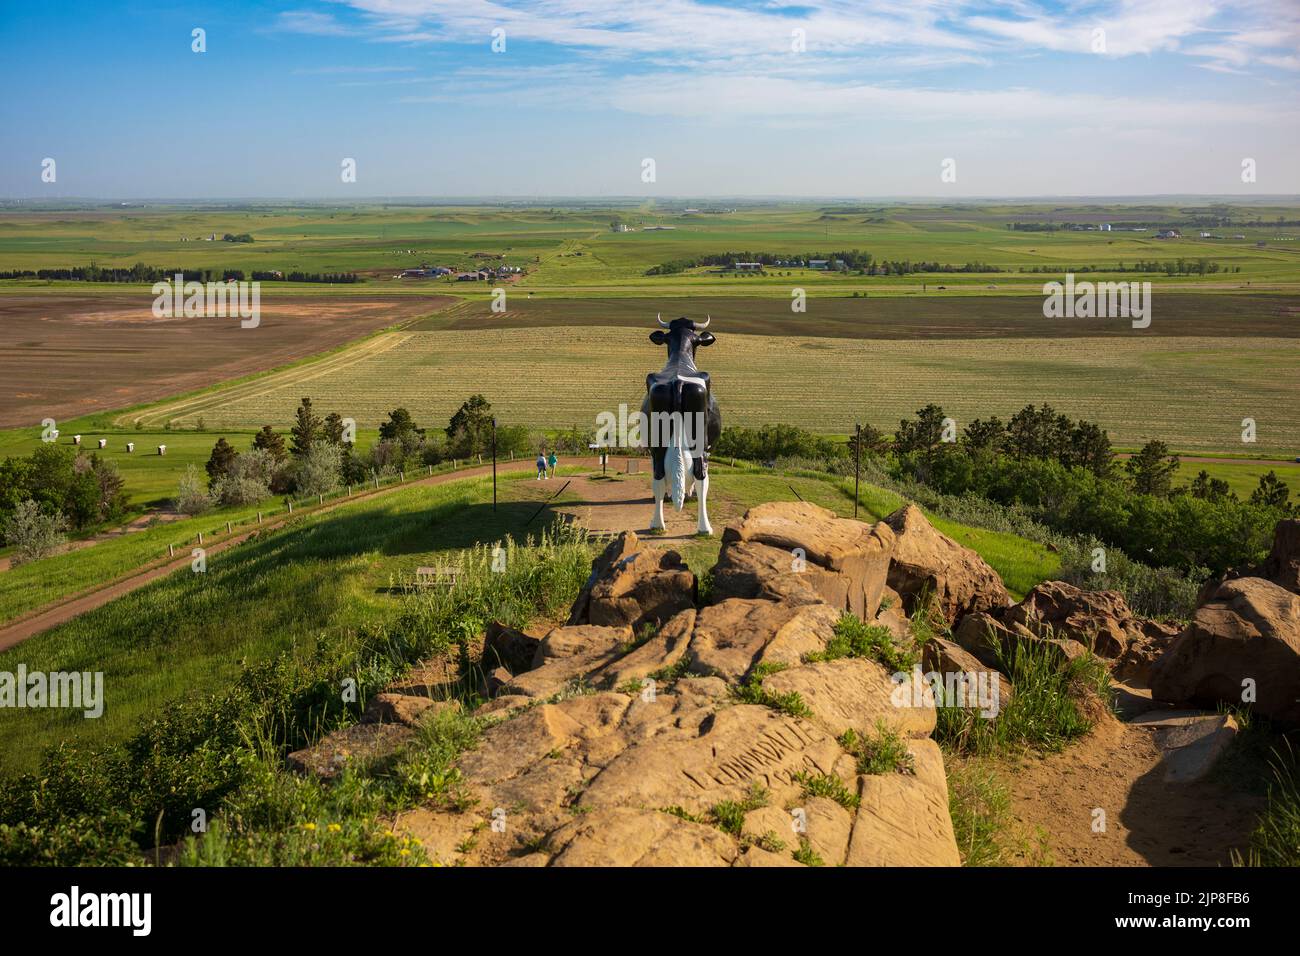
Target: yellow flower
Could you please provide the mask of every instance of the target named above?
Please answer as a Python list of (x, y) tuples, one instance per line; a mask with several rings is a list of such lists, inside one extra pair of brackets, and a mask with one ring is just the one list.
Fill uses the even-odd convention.
[(302, 824), (302, 829), (309, 831), (314, 831), (316, 828), (316, 823), (312, 822)]
[(328, 825), (328, 830), (331, 832), (337, 832), (341, 831), (341, 825), (336, 823), (332, 823)]
[(408, 848), (404, 848), (399, 851), (399, 855), (404, 857), (410, 855), (411, 851)]

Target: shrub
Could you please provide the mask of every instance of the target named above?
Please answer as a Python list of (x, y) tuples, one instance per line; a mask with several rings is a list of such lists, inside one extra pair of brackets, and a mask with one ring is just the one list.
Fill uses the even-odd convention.
[(214, 507), (214, 500), (195, 465), (189, 465), (178, 486), (178, 492), (173, 504), (176, 511), (192, 516), (204, 513)]
[(328, 493), (338, 487), (341, 473), (342, 451), (338, 445), (324, 440), (313, 444), (298, 458), (294, 471), (295, 491), (305, 495), (318, 495)]
[(36, 560), (51, 554), (66, 543), (67, 519), (61, 514), (44, 514), (35, 501), (27, 500), (19, 504), (4, 523), (2, 530), (4, 541), (16, 549), (13, 558), (13, 564)]
[(213, 485), (212, 494), (224, 505), (243, 505), (252, 504), (269, 496), (278, 464), (269, 450), (254, 448), (234, 458), (224, 473), (217, 478)]

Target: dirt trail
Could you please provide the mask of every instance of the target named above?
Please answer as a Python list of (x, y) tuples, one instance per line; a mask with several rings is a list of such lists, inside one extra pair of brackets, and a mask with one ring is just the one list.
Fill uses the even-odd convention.
[[(134, 591), (160, 578), (189, 566), (191, 558), (187, 555), (139, 570), (104, 585), (75, 594), (62, 601), (0, 627), (0, 652), (23, 641)], [(433, 485), (491, 474), (492, 465), (483, 465), (389, 486), (352, 496), (300, 514), (319, 514), (417, 485)], [(289, 516), (285, 515), (206, 546), (205, 551), (209, 557), (241, 543), (256, 532), (273, 530), (283, 525)], [(527, 470), (533, 468), (533, 460), (498, 462), (498, 472)], [(570, 459), (563, 464), (590, 467), (597, 464), (596, 459)], [(553, 479), (557, 491), (563, 483), (563, 478)]]
[[(1230, 866), (1230, 850), (1245, 847), (1264, 800), (1233, 785), (1233, 781), (1215, 773), (1196, 783), (1166, 783), (1163, 778), (1165, 769), (1155, 729), (1107, 716), (1087, 737), (1050, 756), (1022, 758), (1012, 765), (999, 768), (1011, 791), (1012, 814), (1024, 837), (1032, 843), (1037, 834), (1044, 834), (1054, 865), (1081, 866)], [(1105, 811), (1105, 832), (1094, 832), (1095, 810)], [(1042, 862), (1025, 858), (1022, 863)]]
[[(66, 553), (84, 549), (105, 541), (120, 537), (124, 535), (149, 529), (158, 523), (168, 523), (186, 518), (186, 515), (170, 510), (155, 509), (137, 516), (125, 524), (99, 532), (87, 538), (70, 541), (57, 553)], [(0, 573), (10, 570), (13, 566), (11, 557), (0, 557)]]
[[(607, 475), (573, 478), (556, 510), (573, 516), (575, 521), (594, 533), (615, 533), (631, 529), (654, 545), (691, 540), (697, 535), (697, 499), (688, 499), (684, 509), (678, 512), (666, 501), (664, 510), (666, 534), (649, 537), (649, 526), (652, 515), (652, 499), (648, 478), (649, 461), (643, 458), (637, 463), (642, 477), (625, 475), (626, 458), (611, 459)], [(720, 535), (723, 526), (739, 517), (735, 507), (719, 494), (713, 492), (708, 499), (709, 518), (715, 535)]]

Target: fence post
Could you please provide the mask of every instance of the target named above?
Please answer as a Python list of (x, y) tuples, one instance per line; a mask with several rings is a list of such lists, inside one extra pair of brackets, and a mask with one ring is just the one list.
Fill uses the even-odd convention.
[(318, 493), (318, 505), (323, 505), (323, 493)]
[(257, 513), (257, 522), (259, 525), (262, 524), (263, 519), (262, 516), (262, 512), (259, 510)]
[(203, 541), (203, 535), (201, 531), (197, 533), (198, 544), (202, 547)]
[(291, 515), (293, 512), (293, 504), (292, 500), (287, 500), (288, 512)]
[(168, 545), (169, 551), (169, 557), (174, 557), (174, 547), (173, 543)]

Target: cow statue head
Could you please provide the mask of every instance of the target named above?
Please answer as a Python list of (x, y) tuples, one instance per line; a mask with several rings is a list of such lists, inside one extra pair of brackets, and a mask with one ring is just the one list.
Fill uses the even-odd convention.
[(705, 331), (711, 322), (711, 316), (707, 317), (703, 324), (698, 325), (690, 318), (682, 317), (664, 323), (661, 314), (656, 317), (662, 328), (650, 333), (650, 340), (656, 344), (667, 346), (669, 366), (679, 363), (695, 368), (695, 352), (698, 347), (706, 347), (717, 341), (712, 333)]
[(699, 503), (698, 533), (711, 534), (706, 508), (708, 452), (719, 438), (722, 418), (711, 392), (709, 375), (695, 367), (696, 348), (714, 344), (715, 336), (706, 330), (711, 318), (699, 324), (684, 316), (665, 323), (660, 314), (658, 321), (661, 327), (650, 334), (651, 342), (667, 347), (667, 361), (663, 369), (647, 376), (647, 392), (642, 411), (649, 423), (653, 476), (654, 511), (651, 524), (651, 530), (664, 530), (663, 502), (666, 491), (670, 494), (677, 510), (681, 510), (687, 497), (694, 493)]

